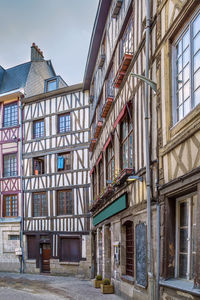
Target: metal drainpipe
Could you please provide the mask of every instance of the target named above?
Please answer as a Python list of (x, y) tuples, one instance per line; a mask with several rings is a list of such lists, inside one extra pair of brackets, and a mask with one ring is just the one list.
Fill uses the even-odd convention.
[(157, 182), (157, 204), (156, 202), (157, 210), (157, 267), (156, 284), (156, 300), (159, 300), (160, 298), (159, 288), (160, 274), (160, 212), (159, 195), (159, 189), (158, 191), (159, 183), (159, 161), (157, 158), (157, 177), (158, 175)]
[(21, 134), (20, 147), (20, 165), (21, 189), (21, 224), (20, 241), (20, 246), (22, 250), (22, 254), (20, 262), (20, 273), (23, 273), (24, 271), (24, 264), (23, 247), (23, 226), (24, 220), (23, 216), (24, 216), (23, 210), (24, 212), (23, 194), (23, 122), (22, 124), (23, 116), (23, 112), (22, 97), (24, 96), (21, 96), (20, 99), (20, 130)]
[[(145, 109), (145, 133), (146, 143), (145, 147), (146, 157), (146, 178), (147, 200), (147, 235), (148, 253), (147, 258), (148, 256), (148, 280), (149, 294), (149, 298), (150, 300), (154, 300), (154, 285), (153, 272), (152, 249), (152, 234), (151, 225), (152, 227), (151, 218), (151, 192), (150, 169), (150, 157), (149, 144), (150, 146), (149, 139), (149, 118), (150, 120), (149, 111), (149, 88), (147, 82), (145, 85), (145, 97), (144, 101), (145, 101), (144, 105)], [(149, 53), (150, 33), (150, 23), (151, 25), (150, 16), (150, 0), (146, 0), (146, 62), (145, 77), (149, 79)]]

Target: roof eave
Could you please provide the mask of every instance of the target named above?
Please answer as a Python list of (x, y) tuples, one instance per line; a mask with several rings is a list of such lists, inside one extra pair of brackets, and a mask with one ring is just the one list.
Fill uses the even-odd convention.
[(112, 0), (99, 0), (99, 3), (95, 20), (91, 38), (90, 43), (87, 59), (83, 83), (83, 89), (85, 90), (89, 89), (90, 83), (93, 73), (98, 53), (100, 44), (101, 42), (102, 36), (107, 18), (110, 7)]

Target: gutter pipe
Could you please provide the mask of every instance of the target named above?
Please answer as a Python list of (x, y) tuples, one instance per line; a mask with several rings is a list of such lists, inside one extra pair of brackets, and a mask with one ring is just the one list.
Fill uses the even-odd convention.
[(157, 194), (157, 199), (156, 203), (157, 211), (157, 266), (156, 283), (156, 300), (159, 300), (160, 298), (159, 286), (160, 276), (160, 212), (159, 195), (159, 161), (157, 158), (157, 182), (156, 186)]
[(23, 117), (23, 106), (22, 101), (23, 95), (21, 95), (20, 98), (20, 130), (21, 134), (20, 145), (20, 168), (21, 186), (21, 223), (20, 240), (20, 245), (22, 252), (21, 258), (20, 261), (20, 273), (24, 273), (24, 263), (23, 246), (23, 233), (24, 215), (24, 211), (23, 194), (23, 121), (22, 123)]
[[(150, 300), (154, 300), (154, 286), (153, 271), (152, 248), (152, 232), (151, 228), (152, 224), (151, 219), (151, 192), (150, 169), (150, 153), (149, 144), (150, 146), (149, 139), (149, 118), (150, 120), (149, 111), (149, 88), (147, 82), (145, 85), (145, 97), (144, 101), (145, 113), (145, 135), (146, 143), (145, 147), (146, 161), (146, 178), (147, 200), (147, 242), (148, 248), (147, 252), (148, 266), (148, 280), (149, 298)], [(150, 0), (146, 0), (146, 55), (146, 61), (145, 76), (148, 80), (149, 78), (149, 56), (150, 48), (149, 50), (150, 36), (150, 28), (151, 24), (150, 17)]]

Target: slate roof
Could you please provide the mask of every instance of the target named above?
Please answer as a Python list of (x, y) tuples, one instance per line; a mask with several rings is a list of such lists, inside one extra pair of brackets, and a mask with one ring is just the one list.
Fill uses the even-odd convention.
[(3, 69), (1, 66), (0, 71), (0, 94), (8, 92), (16, 89), (23, 88), (25, 87), (31, 64), (31, 62), (28, 62), (5, 70), (1, 70)]

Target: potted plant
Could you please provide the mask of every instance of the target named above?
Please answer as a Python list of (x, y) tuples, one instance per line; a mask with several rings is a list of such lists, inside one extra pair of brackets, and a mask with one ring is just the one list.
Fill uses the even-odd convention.
[(101, 292), (104, 294), (110, 294), (114, 293), (114, 287), (111, 283), (110, 285), (110, 279), (107, 278), (103, 280), (103, 284), (101, 284)]
[(103, 284), (102, 275), (100, 275), (100, 274), (96, 276), (93, 282), (94, 282), (94, 287), (96, 288), (100, 288), (100, 285)]

